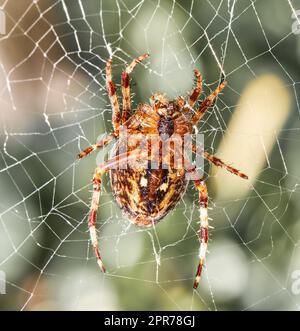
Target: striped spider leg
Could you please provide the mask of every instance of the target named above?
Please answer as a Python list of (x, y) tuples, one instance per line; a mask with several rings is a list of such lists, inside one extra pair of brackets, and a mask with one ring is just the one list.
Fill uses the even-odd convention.
[[(197, 288), (200, 280), (206, 254), (208, 242), (208, 215), (207, 211), (208, 203), (208, 190), (205, 182), (203, 178), (194, 180), (194, 185), (199, 192), (200, 214), (200, 227), (199, 238), (200, 242), (199, 257), (199, 261), (194, 283), (194, 289)], [(212, 106), (217, 95), (223, 90), (227, 83), (224, 81), (203, 101), (191, 118), (192, 125), (197, 125), (202, 118), (207, 109)], [(192, 148), (193, 153), (202, 155), (200, 156), (217, 166), (224, 168), (228, 171), (244, 179), (248, 179), (248, 176), (236, 169), (226, 164), (218, 158), (201, 149), (194, 144), (193, 143)], [(195, 73), (197, 81), (197, 86), (192, 92), (189, 99), (189, 106), (193, 107), (202, 90), (202, 78), (200, 73), (195, 69)], [(189, 167), (187, 171), (193, 174), (197, 174), (197, 170)], [(184, 161), (188, 164), (188, 161)]]
[(130, 79), (129, 75), (133, 70), (137, 64), (148, 57), (149, 57), (149, 53), (146, 53), (134, 59), (131, 64), (126, 67), (125, 71), (122, 72), (121, 80), (122, 90), (123, 101), (122, 116), (122, 123), (124, 123), (129, 119), (131, 110), (131, 104), (130, 83)]
[[(206, 185), (203, 179), (198, 180), (194, 180), (195, 186), (199, 192), (200, 212), (200, 232), (199, 237), (200, 243), (199, 258), (199, 262), (195, 279), (194, 284), (194, 290), (198, 287), (205, 259), (208, 242), (208, 215), (207, 211), (208, 203), (208, 193)], [(244, 179), (248, 179), (248, 176), (236, 169), (226, 164), (218, 158), (199, 148), (194, 144), (192, 146), (192, 151), (196, 154), (201, 155), (205, 159), (217, 166), (224, 168), (231, 173), (236, 175)], [(188, 172), (196, 172), (192, 170)]]
[(248, 176), (242, 172), (233, 167), (228, 165), (225, 163), (220, 159), (215, 156), (210, 154), (206, 151), (198, 147), (194, 144), (193, 143), (192, 148), (193, 153), (200, 155), (205, 159), (216, 166), (226, 169), (227, 171), (244, 179), (248, 179)]
[[(194, 290), (198, 287), (205, 259), (208, 242), (208, 215), (207, 211), (208, 203), (208, 191), (206, 185), (203, 178), (194, 180), (195, 187), (199, 191), (200, 213), (200, 232), (199, 237), (200, 243), (199, 258), (199, 262), (195, 279), (194, 284)], [(202, 155), (203, 158), (216, 165), (226, 169), (228, 171), (244, 179), (248, 179), (248, 176), (236, 169), (226, 164), (218, 158), (209, 154), (205, 151), (201, 151), (197, 152), (197, 147), (193, 144), (192, 148), (194, 153)], [(192, 169), (187, 171), (191, 173), (197, 174), (196, 169)]]
[(121, 117), (119, 104), (116, 92), (115, 86), (112, 80), (112, 72), (111, 68), (112, 64), (112, 60), (110, 58), (106, 63), (106, 85), (112, 109), (113, 112), (112, 117), (114, 132), (106, 136), (101, 140), (92, 145), (79, 154), (78, 157), (82, 158), (86, 156), (97, 149), (101, 148), (105, 146), (113, 140), (119, 137), (120, 126), (126, 122), (130, 117), (131, 106), (130, 91), (130, 79), (129, 74), (132, 72), (136, 65), (149, 56), (150, 55), (146, 53), (134, 59), (131, 64), (127, 66), (121, 77), (122, 83), (123, 109), (122, 107), (122, 119)]
[(96, 229), (97, 211), (99, 207), (99, 203), (101, 190), (101, 179), (102, 175), (111, 169), (118, 167), (129, 162), (138, 158), (140, 159), (144, 157), (147, 157), (148, 153), (144, 150), (136, 149), (136, 150), (118, 155), (105, 162), (101, 165), (96, 168), (93, 178), (93, 191), (90, 212), (88, 220), (88, 224), (92, 245), (94, 249), (98, 264), (102, 272), (105, 272), (105, 268), (100, 254), (99, 247), (98, 239)]

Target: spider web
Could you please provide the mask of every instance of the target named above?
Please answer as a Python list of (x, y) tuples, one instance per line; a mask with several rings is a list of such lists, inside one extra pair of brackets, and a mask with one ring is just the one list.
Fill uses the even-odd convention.
[[(211, 310), (299, 309), (300, 301), (297, 280), (300, 268), (299, 191), (299, 133), (300, 129), (299, 82), (300, 37), (296, 30), (299, 17), (296, 1), (286, 0), (278, 1), (271, 9), (268, 1), (205, 0), (201, 1), (48, 0), (20, 1), (1, 1), (1, 13), (5, 13), (6, 29), (0, 40), (0, 78), (1, 126), (0, 159), (0, 268), (3, 286), (0, 296), (1, 309), (79, 309), (132, 310), (136, 309)], [(197, 195), (192, 184), (175, 211), (154, 229), (146, 230), (131, 225), (122, 215), (112, 198), (108, 178), (104, 179), (97, 225), (100, 247), (108, 271), (104, 276), (98, 270), (87, 230), (87, 223), (91, 194), (91, 180), (94, 168), (111, 148), (78, 161), (76, 155), (112, 129), (111, 112), (105, 87), (105, 61), (112, 56), (114, 80), (120, 97), (120, 74), (126, 63), (144, 52), (150, 52), (150, 60), (137, 67), (132, 76), (133, 105), (146, 101), (153, 92), (162, 91), (171, 99), (189, 93), (193, 84), (193, 69), (198, 67), (204, 77), (204, 96), (212, 91), (224, 76), (229, 84), (197, 129), (204, 134), (206, 150), (218, 155), (250, 175), (250, 182), (245, 183), (222, 170), (217, 171), (206, 163), (205, 170), (209, 191), (210, 238), (206, 264), (198, 291), (191, 289), (196, 269), (199, 243), (197, 238), (199, 211)]]

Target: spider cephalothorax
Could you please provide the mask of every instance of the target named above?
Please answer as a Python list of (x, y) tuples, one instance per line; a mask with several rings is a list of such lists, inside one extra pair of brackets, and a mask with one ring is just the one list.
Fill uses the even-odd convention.
[[(89, 223), (91, 239), (100, 268), (104, 273), (105, 269), (99, 251), (96, 230), (96, 215), (99, 203), (102, 175), (109, 170), (112, 189), (116, 201), (128, 219), (138, 226), (153, 226), (170, 212), (180, 200), (186, 190), (188, 182), (186, 178), (187, 173), (197, 175), (196, 167), (190, 164), (182, 147), (184, 137), (188, 134), (192, 134), (193, 128), (200, 120), (205, 112), (213, 103), (219, 92), (225, 87), (226, 83), (222, 82), (213, 93), (204, 100), (198, 109), (194, 110), (193, 108), (202, 91), (202, 78), (198, 70), (194, 70), (197, 82), (187, 102), (182, 96), (175, 100), (169, 101), (164, 94), (156, 93), (150, 97), (150, 104), (145, 103), (138, 106), (136, 110), (131, 115), (130, 84), (129, 75), (137, 64), (149, 56), (145, 54), (133, 60), (122, 74), (122, 101), (123, 105), (121, 114), (111, 73), (111, 59), (107, 61), (106, 72), (106, 83), (113, 112), (113, 120), (114, 132), (108, 135), (100, 141), (86, 149), (78, 156), (81, 158), (93, 151), (106, 145), (114, 139), (116, 142), (108, 160), (96, 168), (93, 180), (93, 192)], [(195, 176), (194, 185), (199, 192), (200, 212), (200, 229), (199, 234), (200, 244), (198, 268), (193, 288), (197, 288), (205, 258), (208, 240), (208, 218), (207, 214), (208, 198), (206, 185), (203, 178)], [(201, 156), (216, 165), (222, 167), (243, 178), (247, 178), (246, 175), (227, 165), (217, 158), (191, 143), (191, 148), (194, 153)]]

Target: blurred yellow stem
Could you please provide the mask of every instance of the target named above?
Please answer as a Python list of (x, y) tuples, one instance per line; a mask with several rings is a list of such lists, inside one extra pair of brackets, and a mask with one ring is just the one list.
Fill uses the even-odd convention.
[[(219, 157), (225, 162), (231, 163), (235, 167), (241, 170), (249, 176), (249, 181), (242, 180), (238, 177), (232, 176), (222, 170), (217, 170), (218, 174), (212, 180), (217, 190), (217, 198), (221, 200), (225, 200), (238, 198), (246, 194), (259, 175), (261, 170), (268, 165), (268, 156), (277, 140), (278, 135), (283, 126), (284, 126), (289, 114), (291, 98), (283, 82), (276, 75), (268, 74), (259, 77), (250, 82), (242, 94), (225, 134), (224, 138), (216, 154)], [(216, 171), (214, 166), (212, 172)]]

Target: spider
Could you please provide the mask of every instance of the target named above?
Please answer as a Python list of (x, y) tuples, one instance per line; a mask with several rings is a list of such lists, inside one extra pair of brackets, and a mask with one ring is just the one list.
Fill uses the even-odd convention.
[[(150, 104), (145, 103), (138, 105), (136, 110), (131, 114), (130, 74), (139, 62), (147, 58), (150, 54), (143, 54), (133, 60), (122, 73), (121, 77), (122, 95), (122, 111), (121, 113), (115, 86), (112, 80), (112, 58), (106, 62), (106, 85), (112, 109), (113, 132), (107, 135), (102, 139), (79, 154), (79, 159), (100, 148), (115, 140), (114, 151), (106, 162), (96, 167), (93, 179), (93, 191), (88, 223), (91, 240), (100, 269), (105, 273), (105, 268), (100, 255), (96, 227), (97, 212), (99, 204), (101, 185), (101, 178), (104, 173), (109, 172), (111, 185), (116, 202), (130, 221), (138, 226), (147, 227), (153, 226), (166, 216), (178, 203), (185, 192), (188, 184), (186, 173), (198, 175), (196, 167), (191, 164), (187, 167), (174, 167), (175, 144), (171, 144), (170, 152), (166, 158), (159, 152), (155, 154), (158, 159), (158, 167), (152, 169), (150, 163), (153, 157), (152, 150), (161, 151), (161, 143), (142, 149), (141, 144), (141, 137), (148, 139), (151, 135), (166, 135), (171, 138), (176, 136), (182, 137), (193, 132), (193, 128), (199, 123), (208, 108), (212, 106), (217, 96), (226, 85), (225, 80), (206, 98), (196, 110), (192, 109), (202, 92), (202, 77), (198, 69), (194, 70), (196, 81), (196, 85), (191, 92), (187, 102), (182, 96), (170, 102), (162, 93), (156, 93), (150, 97)], [(196, 290), (198, 286), (205, 259), (208, 241), (208, 193), (204, 177), (196, 176), (194, 180), (194, 184), (199, 193), (200, 212), (199, 251), (199, 262), (193, 286)], [(242, 178), (247, 179), (247, 175), (228, 165), (206, 151), (191, 143), (193, 153), (202, 157), (212, 163)], [(124, 129), (129, 135), (129, 139), (124, 139)], [(188, 159), (181, 155), (185, 163), (188, 164)], [(126, 146), (125, 152), (120, 151)], [(164, 163), (168, 167), (161, 167)]]

